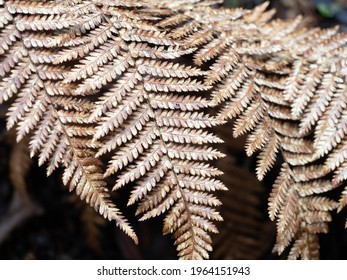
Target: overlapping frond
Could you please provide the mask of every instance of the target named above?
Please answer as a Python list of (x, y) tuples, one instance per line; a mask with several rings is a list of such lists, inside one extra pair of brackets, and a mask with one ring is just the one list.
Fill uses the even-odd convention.
[[(270, 200), (270, 217), (277, 220), (278, 237), (275, 249), (280, 253), (292, 244), (290, 258), (317, 258), (319, 253), (318, 233), (327, 232), (327, 224), (331, 219), (331, 211), (337, 208), (338, 204), (324, 195), (344, 179), (344, 170), (343, 144), (335, 153), (331, 153), (326, 164), (322, 164), (325, 155), (338, 145), (344, 136), (344, 104), (344, 77), (345, 73), (341, 73), (345, 51), (346, 35), (337, 33), (337, 28), (323, 30), (315, 29), (311, 30), (303, 27), (305, 22), (300, 18), (285, 21), (277, 20), (270, 21), (273, 11), (266, 11), (266, 3), (253, 10), (198, 8), (184, 12), (185, 16), (178, 25), (176, 21), (170, 25), (172, 38), (181, 38), (186, 48), (198, 47), (194, 54), (194, 62), (198, 65), (208, 64), (209, 68), (205, 84), (212, 87), (213, 95), (212, 102), (221, 108), (217, 117), (222, 120), (235, 119), (233, 130), (234, 138), (247, 133), (246, 151), (249, 156), (258, 151), (257, 177), (261, 180), (277, 161), (283, 161), (283, 169), (276, 182)], [(330, 174), (337, 169), (337, 174), (331, 183)], [(327, 110), (330, 103), (334, 104), (334, 110)], [(315, 141), (311, 140), (315, 133)], [(342, 198), (340, 202), (347, 200)]]
[[(68, 66), (60, 65), (54, 66), (55, 55), (64, 44), (58, 37), (63, 40), (66, 35), (75, 36), (93, 29), (100, 21), (100, 15), (94, 10), (84, 9), (84, 3), (73, 6), (63, 3), (58, 5), (53, 1), (6, 1), (1, 7), (3, 25), (0, 35), (6, 39), (1, 43), (3, 51), (1, 58), (1, 102), (11, 100), (12, 104), (7, 113), (7, 128), (17, 127), (17, 142), (27, 135), (31, 136), (30, 147), (31, 156), (38, 156), (39, 165), (47, 163), (47, 175), (51, 174), (57, 167), (64, 167), (63, 182), (102, 215), (109, 220), (115, 220), (119, 227), (137, 242), (137, 237), (120, 212), (110, 200), (102, 175), (101, 162), (95, 158), (98, 143), (91, 143), (94, 127), (88, 119), (92, 104), (89, 100), (85, 99), (83, 94), (71, 98), (69, 93), (74, 90), (72, 86), (63, 83), (63, 78)], [(54, 45), (48, 44), (50, 36), (54, 38)], [(73, 30), (74, 34), (69, 34)]]
[[(183, 64), (179, 64), (172, 60), (193, 51), (180, 49), (179, 44), (151, 23), (156, 22), (158, 17), (173, 13), (165, 7), (159, 11), (149, 9), (147, 3), (135, 2), (124, 5), (113, 2), (108, 5), (103, 2), (95, 1), (96, 9), (102, 12), (102, 21), (95, 34), (91, 31), (83, 36), (84, 41), (92, 40), (91, 47), (68, 47), (59, 52), (54, 63), (69, 61), (75, 65), (64, 73), (64, 83), (73, 89), (73, 95), (87, 95), (97, 99), (87, 120), (96, 126), (92, 144), (100, 143), (97, 156), (105, 156), (110, 158), (104, 177), (116, 177), (115, 190), (135, 182), (135, 186), (131, 193), (128, 204), (138, 204), (137, 214), (142, 216), (139, 220), (145, 220), (165, 213), (164, 234), (171, 233), (175, 238), (179, 257), (183, 259), (193, 259), (208, 258), (208, 252), (212, 250), (209, 233), (218, 231), (211, 221), (223, 219), (214, 208), (220, 205), (220, 201), (208, 192), (226, 188), (219, 182), (214, 188), (209, 186), (221, 172), (206, 162), (223, 156), (220, 152), (207, 146), (208, 144), (222, 142), (219, 138), (207, 132), (205, 128), (223, 123), (200, 110), (207, 107), (209, 103), (200, 95), (211, 87), (202, 83), (203, 70)], [(148, 20), (140, 20), (142, 14), (147, 14)], [(95, 41), (96, 36), (102, 38)]]

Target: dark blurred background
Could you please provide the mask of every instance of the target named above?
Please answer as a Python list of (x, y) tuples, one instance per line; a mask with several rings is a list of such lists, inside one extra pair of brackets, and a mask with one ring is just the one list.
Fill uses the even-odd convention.
[[(162, 222), (161, 218), (139, 223), (134, 219), (130, 221), (134, 226), (140, 240), (140, 246), (136, 245), (112, 223), (107, 222), (100, 218), (93, 210), (77, 199), (73, 193), (69, 193), (61, 184), (61, 175), (58, 171), (47, 179), (44, 168), (38, 168), (36, 162), (31, 164), (28, 158), (28, 166), (22, 166), (17, 162), (13, 162), (14, 154), (20, 153), (23, 146), (15, 146), (13, 135), (5, 132), (4, 108), (0, 108), (0, 259), (176, 259), (176, 251), (170, 236), (162, 237)], [(271, 252), (275, 239), (275, 224), (268, 221), (266, 210), (267, 196), (271, 188), (271, 182), (275, 178), (268, 178), (264, 185), (258, 182), (252, 174), (255, 164), (255, 158), (246, 158), (243, 149), (243, 139), (233, 140), (231, 146), (224, 151), (241, 160), (232, 163), (239, 167), (249, 169), (249, 173), (235, 168), (235, 177), (239, 176), (241, 186), (247, 179), (254, 188), (246, 190), (254, 206), (247, 215), (251, 215), (255, 208), (260, 214), (255, 218), (260, 222), (252, 228), (254, 232), (250, 233), (252, 241), (256, 240), (260, 244), (252, 245), (257, 252), (249, 252), (233, 253), (242, 242), (250, 242), (241, 239), (235, 225), (226, 223), (219, 225), (224, 241), (229, 240), (230, 252), (225, 252), (226, 248), (218, 249), (218, 243), (222, 240), (216, 240), (216, 251), (221, 253), (211, 257), (222, 258), (277, 259), (281, 258)], [(278, 0), (270, 2), (270, 6), (277, 9), (276, 17), (285, 18), (292, 18), (300, 14), (304, 15), (310, 18), (313, 25), (323, 27), (340, 25), (342, 31), (347, 31), (347, 1), (339, 0)], [(347, 259), (347, 235), (344, 226), (346, 211), (335, 215), (329, 234), (321, 236), (321, 259)], [(257, 0), (225, 0), (225, 7), (244, 7), (251, 8), (265, 1)], [(11, 178), (11, 168), (19, 167), (26, 170), (24, 178)], [(21, 190), (28, 199), (22, 199), (14, 190), (15, 179), (25, 181), (25, 186), (16, 187), (17, 192)], [(135, 209), (126, 207), (125, 203), (119, 206), (127, 217), (134, 216)], [(224, 209), (226, 217), (234, 215), (234, 209)], [(128, 190), (124, 190), (116, 194), (116, 200), (125, 195)], [(233, 181), (237, 195), (238, 183)], [(222, 135), (226, 139), (231, 139), (231, 135)], [(255, 198), (251, 197), (256, 194)]]
[[(331, 26), (340, 25), (342, 30), (347, 30), (347, 0), (271, 0), (270, 3), (271, 7), (276, 8), (277, 12), (276, 16), (280, 18), (293, 18), (298, 15), (302, 15), (309, 16), (312, 20), (316, 26), (325, 27)], [(255, 6), (264, 2), (266, 2), (262, 0), (225, 0), (224, 5), (228, 7), (244, 7), (251, 8)]]

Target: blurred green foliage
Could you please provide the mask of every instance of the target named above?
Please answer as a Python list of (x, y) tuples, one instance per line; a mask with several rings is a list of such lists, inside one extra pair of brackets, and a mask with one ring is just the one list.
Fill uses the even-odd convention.
[(343, 8), (342, 6), (336, 3), (332, 2), (328, 3), (317, 3), (316, 7), (319, 13), (323, 16), (327, 18), (331, 18), (335, 16), (338, 12), (340, 12)]

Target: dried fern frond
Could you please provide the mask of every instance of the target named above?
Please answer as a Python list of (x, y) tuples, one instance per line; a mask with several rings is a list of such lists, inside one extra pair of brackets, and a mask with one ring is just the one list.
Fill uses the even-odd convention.
[[(300, 18), (284, 21), (270, 21), (273, 11), (266, 11), (266, 3), (253, 10), (235, 10), (203, 8), (183, 12), (186, 17), (170, 26), (172, 37), (181, 39), (187, 48), (196, 47), (194, 62), (198, 65), (210, 65), (205, 84), (212, 86), (213, 94), (212, 102), (221, 108), (218, 118), (224, 120), (235, 118), (233, 133), (235, 137), (248, 133), (246, 151), (249, 156), (260, 150), (256, 172), (261, 181), (275, 163), (280, 152), (284, 168), (275, 185), (270, 200), (270, 217), (277, 220), (278, 230), (278, 237), (275, 249), (280, 253), (294, 241), (289, 258), (317, 258), (319, 253), (318, 233), (327, 232), (327, 224), (331, 219), (330, 212), (337, 208), (337, 203), (323, 195), (337, 186), (329, 180), (331, 171), (344, 163), (340, 152), (337, 167), (335, 158), (330, 160), (330, 169), (321, 163), (326, 153), (334, 146), (334, 138), (329, 137), (335, 132), (336, 137), (343, 135), (343, 120), (340, 131), (321, 129), (323, 138), (312, 141), (313, 128), (330, 101), (336, 93), (343, 92), (341, 74), (336, 74), (337, 65), (329, 66), (333, 58), (341, 59), (346, 38), (345, 34), (338, 34), (336, 29), (321, 30), (317, 29), (310, 30), (304, 27), (305, 22)], [(329, 140), (324, 149), (317, 147), (324, 139)], [(325, 126), (335, 127), (333, 120), (325, 120)], [(316, 111), (313, 115), (308, 107), (312, 101)], [(339, 113), (335, 110), (331, 112), (331, 117), (340, 118)], [(308, 117), (301, 121), (303, 113)], [(342, 112), (344, 105), (339, 105)], [(331, 133), (325, 137), (323, 133)], [(336, 105), (345, 103), (335, 102)]]
[[(195, 32), (190, 32), (179, 37), (187, 48), (199, 47), (194, 56), (196, 64), (212, 63), (208, 72), (205, 84), (213, 87), (213, 96), (212, 103), (217, 105), (221, 103), (225, 104), (217, 117), (224, 120), (242, 115), (236, 124), (235, 131), (235, 136), (254, 130), (267, 137), (259, 138), (253, 135), (248, 143), (248, 155), (252, 154), (256, 150), (266, 146), (266, 151), (261, 154), (257, 171), (258, 177), (262, 178), (274, 162), (276, 154), (279, 148), (279, 138), (267, 118), (263, 118), (264, 114), (272, 114), (272, 118), (290, 118), (288, 110), (275, 110), (279, 106), (270, 102), (276, 100), (267, 100), (261, 98), (262, 90), (267, 92), (267, 96), (271, 96), (273, 87), (279, 98), (280, 92), (283, 87), (281, 74), (272, 76), (267, 73), (271, 67), (275, 69), (273, 58), (275, 54), (283, 52), (285, 47), (280, 40), (270, 39), (271, 24), (266, 24), (270, 19), (271, 12), (265, 11), (267, 5), (263, 5), (252, 11), (239, 9), (234, 10), (222, 9), (216, 10), (208, 7), (185, 12), (191, 19), (185, 19), (179, 27), (172, 26), (171, 36), (176, 37), (176, 31), (190, 24), (196, 17), (200, 26)], [(274, 109), (268, 112), (267, 108), (270, 104)], [(277, 104), (281, 106), (288, 104)]]
[[(109, 195), (102, 177), (101, 162), (94, 157), (98, 145), (91, 142), (94, 128), (88, 120), (88, 116), (92, 104), (81, 95), (77, 97), (65, 97), (73, 90), (71, 86), (63, 83), (63, 79), (66, 66), (62, 65), (54, 67), (55, 55), (64, 44), (46, 45), (47, 39), (58, 34), (63, 38), (72, 31), (76, 34), (86, 33), (100, 23), (100, 15), (93, 10), (84, 10), (84, 4), (79, 4), (72, 6), (65, 4), (57, 5), (52, 1), (29, 1), (19, 4), (15, 1), (6, 1), (1, 7), (3, 25), (1, 29), (1, 34), (11, 38), (10, 43), (2, 43), (2, 48), (5, 50), (1, 57), (0, 71), (2, 77), (0, 87), (0, 102), (11, 100), (12, 104), (7, 114), (7, 128), (17, 127), (17, 142), (30, 133), (30, 150), (31, 156), (38, 156), (39, 164), (48, 163), (47, 174), (51, 174), (57, 167), (64, 167), (63, 182), (71, 190), (75, 190), (80, 197), (84, 199), (102, 215), (110, 220), (115, 220), (118, 226), (137, 242), (137, 237), (117, 208), (108, 198)], [(45, 38), (36, 35), (45, 31)], [(49, 17), (46, 13), (53, 13)], [(44, 41), (39, 43), (41, 37)], [(55, 9), (49, 9), (54, 5)], [(7, 34), (10, 29), (11, 35)]]
[[(206, 74), (199, 69), (184, 65), (174, 64), (170, 60), (192, 51), (180, 51), (177, 43), (160, 30), (147, 32), (147, 23), (143, 26), (134, 24), (131, 30), (127, 30), (121, 25), (117, 26), (115, 32), (123, 51), (115, 55), (114, 62), (105, 62), (97, 73), (100, 82), (92, 81), (93, 77), (86, 77), (82, 82), (83, 90), (79, 87), (77, 91), (101, 93), (90, 118), (97, 126), (93, 141), (103, 143), (98, 152), (98, 156), (111, 153), (111, 159), (105, 174), (107, 177), (115, 174), (118, 178), (113, 191), (133, 182), (137, 183), (131, 194), (128, 204), (139, 203), (137, 214), (142, 214), (141, 221), (166, 213), (164, 225), (164, 234), (171, 233), (175, 238), (179, 257), (183, 259), (195, 259), (208, 258), (208, 251), (212, 250), (209, 232), (218, 232), (211, 220), (221, 220), (221, 215), (213, 208), (220, 205), (220, 201), (207, 192), (226, 188), (216, 181), (215, 187), (208, 187), (214, 181), (213, 177), (222, 173), (204, 162), (218, 158), (223, 155), (205, 144), (222, 142), (219, 138), (206, 132), (204, 128), (222, 123), (199, 110), (208, 106), (206, 100), (193, 93), (209, 90), (208, 86), (203, 85), (199, 77)], [(114, 5), (105, 12), (107, 23), (113, 24), (113, 13), (125, 8)], [(86, 56), (85, 61), (90, 61), (91, 55)], [(170, 52), (174, 55), (164, 55)], [(138, 8), (137, 13), (143, 12)]]
[[(27, 134), (31, 134), (30, 151), (32, 156), (38, 155), (39, 166), (48, 162), (47, 174), (51, 174), (57, 167), (64, 167), (63, 183), (85, 200), (107, 219), (116, 221), (117, 225), (137, 242), (137, 237), (118, 209), (109, 199), (105, 178), (111, 176), (116, 178), (115, 190), (136, 180), (137, 184), (130, 196), (129, 204), (139, 203), (138, 214), (143, 214), (142, 220), (157, 216), (167, 211), (163, 233), (172, 233), (176, 242), (181, 259), (193, 259), (208, 258), (208, 252), (212, 250), (209, 232), (218, 232), (212, 221), (223, 219), (215, 209), (221, 202), (209, 192), (225, 188), (221, 183), (213, 178), (222, 172), (205, 162), (222, 157), (221, 153), (207, 145), (222, 142), (219, 138), (207, 132), (205, 128), (224, 123), (200, 110), (210, 105), (202, 96), (211, 87), (203, 84), (202, 77), (206, 73), (197, 68), (178, 63), (175, 59), (192, 52), (190, 48), (181, 49), (178, 42), (154, 25), (158, 21), (175, 13), (165, 4), (161, 5), (158, 1), (77, 1), (63, 2), (51, 9), (53, 1), (30, 1), (20, 4), (15, 1), (6, 1), (4, 7), (11, 21), (4, 30), (15, 30), (3, 46), (4, 52), (0, 71), (3, 78), (1, 101), (14, 99), (8, 113), (7, 128), (17, 127), (17, 142)], [(106, 155), (112, 157), (105, 172), (99, 157)], [(17, 81), (12, 89), (7, 85)]]
[[(306, 63), (311, 68), (321, 69), (321, 74), (319, 78), (315, 78), (315, 83), (311, 86), (315, 90), (314, 94), (308, 95), (302, 105), (302, 112), (297, 113), (302, 117), (300, 125), (301, 133), (309, 131), (314, 133), (314, 147), (320, 158), (325, 159), (324, 168), (334, 173), (333, 186), (337, 187), (346, 179), (345, 158), (345, 151), (346, 132), (345, 110), (346, 102), (345, 98), (346, 88), (346, 51), (344, 47), (347, 42), (347, 36), (344, 34), (334, 34), (310, 50), (310, 57), (312, 52), (323, 57), (318, 59), (312, 58)], [(344, 191), (339, 202), (339, 211), (347, 205)], [(298, 87), (298, 94), (303, 96), (303, 89)], [(305, 79), (313, 79), (310, 74), (306, 74)], [(307, 55), (300, 59), (304, 62), (308, 60)]]

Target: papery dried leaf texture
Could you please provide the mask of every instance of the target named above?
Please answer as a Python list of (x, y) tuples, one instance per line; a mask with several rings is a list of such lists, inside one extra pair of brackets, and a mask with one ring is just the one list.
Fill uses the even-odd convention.
[(269, 214), (271, 219), (277, 221), (277, 239), (275, 250), (280, 253), (290, 246), (289, 258), (315, 259), (319, 257), (319, 247), (318, 234), (328, 232), (328, 222), (332, 219), (331, 212), (337, 208), (342, 209), (346, 201), (344, 191), (338, 204), (328, 192), (335, 188), (345, 179), (343, 143), (345, 129), (343, 120), (346, 66), (345, 61), (347, 36), (334, 28), (323, 30), (316, 28), (307, 28), (305, 21), (301, 17), (291, 20), (272, 20), (274, 10), (268, 10), (266, 3), (252, 10), (236, 9), (215, 9), (208, 7), (184, 10), (184, 16), (172, 17), (171, 23), (167, 18), (164, 27), (171, 27), (170, 36), (181, 39), (185, 48), (197, 47), (194, 53), (194, 63), (204, 68), (208, 67), (205, 84), (212, 87), (212, 102), (219, 108), (218, 119), (224, 120), (233, 119), (233, 134), (235, 138), (247, 133), (246, 152), (249, 156), (259, 151), (256, 175), (261, 181), (276, 163), (282, 162), (282, 168), (274, 185), (269, 200)]
[(137, 243), (139, 238), (110, 195), (122, 188), (130, 189), (127, 205), (136, 204), (138, 219), (143, 220), (164, 215), (164, 234), (172, 234), (180, 259), (207, 259), (212, 249), (211, 233), (218, 233), (215, 222), (224, 220), (217, 209), (222, 203), (213, 192), (227, 189), (219, 177), (223, 173), (211, 163), (223, 157), (220, 147), (224, 141), (209, 130), (234, 119), (229, 125), (235, 138), (247, 134), (246, 152), (249, 157), (257, 152), (256, 175), (260, 181), (277, 165), (282, 165), (269, 198), (269, 218), (277, 222), (277, 238), (275, 249), (279, 254), (289, 247), (289, 258), (315, 259), (319, 257), (319, 233), (327, 233), (332, 211), (344, 208), (347, 202), (347, 189), (343, 190), (339, 201), (333, 200), (330, 191), (341, 186), (347, 177), (346, 150), (346, 51), (347, 35), (339, 32), (337, 28), (323, 29), (306, 27), (306, 20), (300, 17), (290, 20), (273, 19), (274, 11), (263, 4), (252, 10), (220, 8), (220, 1), (177, 0), (173, 1), (146, 0), (140, 1), (92, 0), (30, 1), (0, 1), (0, 103), (8, 102), (7, 129), (15, 128), (17, 141), (30, 136), (29, 149), (31, 157), (36, 157), (39, 165), (46, 164), (48, 176), (58, 167), (63, 169), (63, 184), (75, 192), (105, 218), (112, 220)]
[[(115, 178), (114, 190), (137, 181), (127, 204), (138, 203), (138, 214), (142, 214), (141, 220), (157, 216), (165, 212), (164, 233), (172, 233), (175, 239), (180, 259), (208, 258), (208, 252), (212, 250), (210, 232), (218, 232), (212, 221), (223, 219), (215, 209), (221, 202), (209, 192), (226, 188), (215, 178), (221, 172), (206, 162), (222, 157), (222, 153), (207, 145), (211, 143), (222, 143), (219, 138), (208, 132), (205, 128), (224, 123), (200, 110), (209, 106), (208, 100), (203, 96), (210, 87), (203, 84), (204, 71), (174, 60), (193, 51), (180, 48), (179, 43), (171, 38), (154, 24), (160, 16), (175, 13), (169, 9), (145, 2), (131, 1), (126, 2), (112, 1), (6, 1), (1, 5), (4, 15), (2, 33), (4, 38), (1, 66), (1, 101), (11, 101), (7, 116), (7, 128), (17, 128), (17, 142), (30, 133), (30, 155), (38, 157), (39, 165), (48, 164), (47, 172), (48, 176), (58, 167), (64, 168), (63, 182), (107, 219), (116, 221), (117, 225), (138, 243), (138, 238), (130, 225), (109, 197), (110, 191), (106, 182), (108, 177)], [(105, 155), (110, 159), (103, 163), (99, 158)]]

